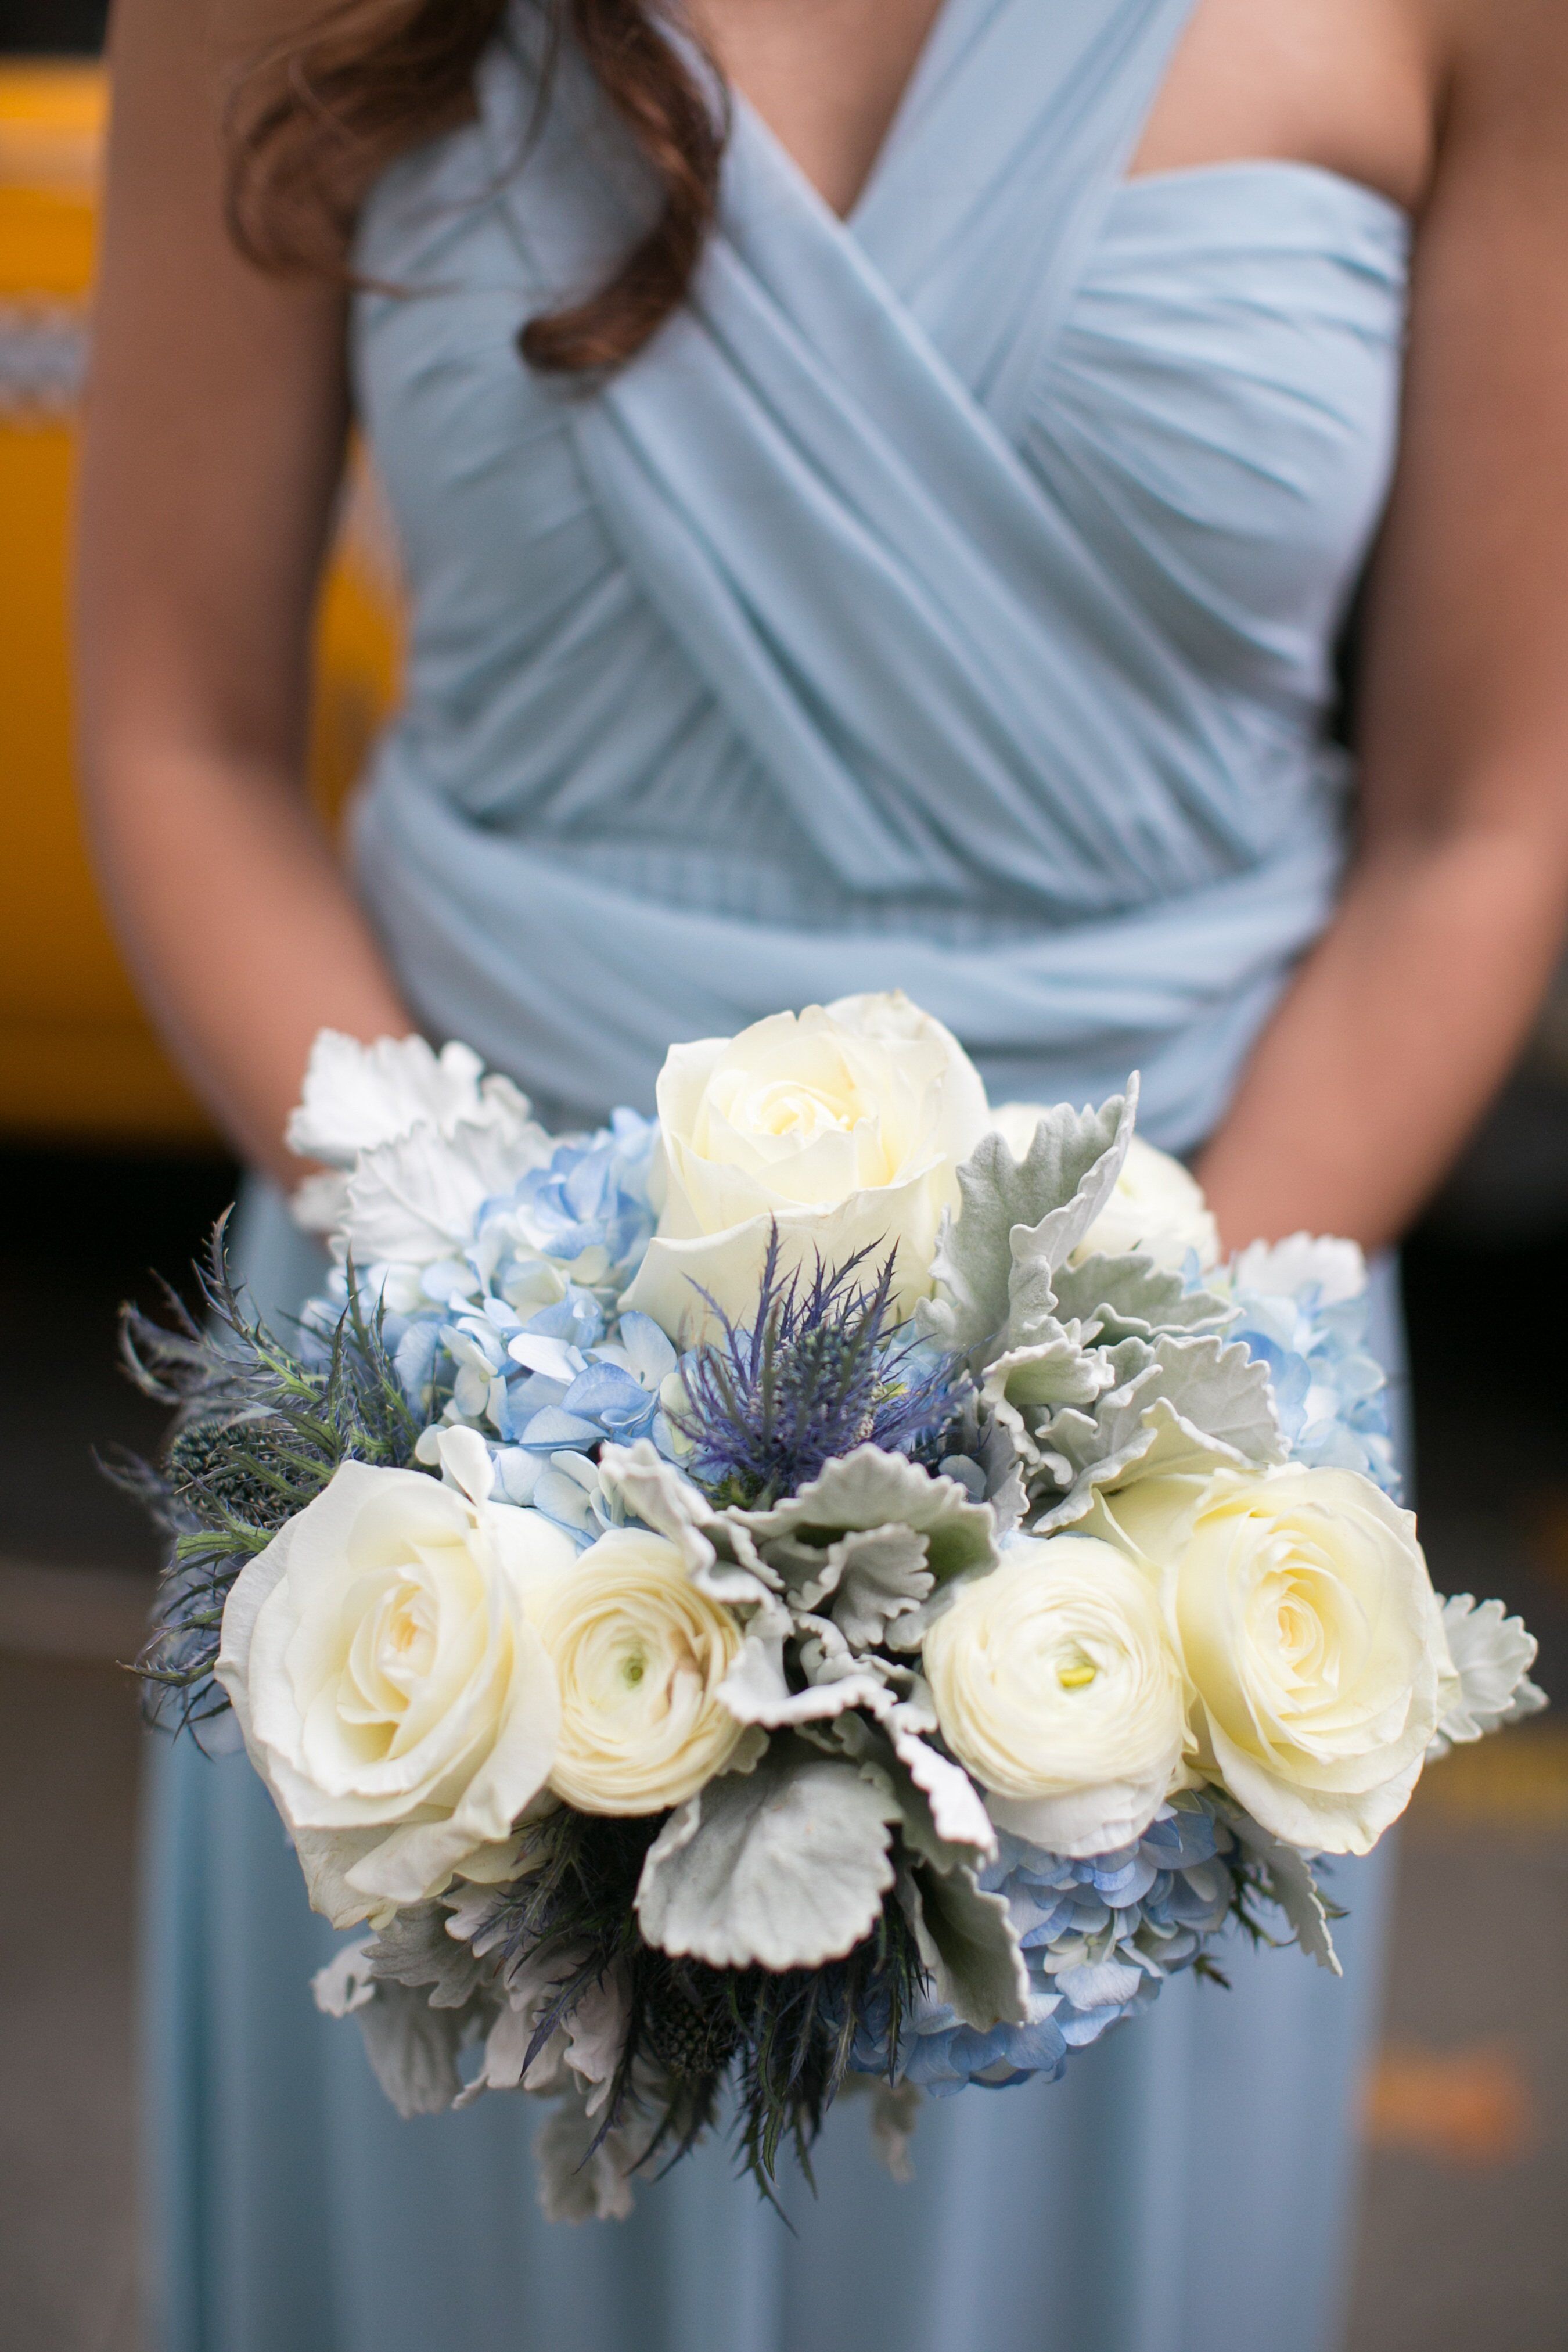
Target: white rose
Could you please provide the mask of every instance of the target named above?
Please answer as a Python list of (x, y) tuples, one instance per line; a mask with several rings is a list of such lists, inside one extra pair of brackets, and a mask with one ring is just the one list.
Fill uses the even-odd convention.
[(561, 1697), (561, 1723), (550, 1785), (563, 1801), (585, 1812), (641, 1816), (682, 1804), (730, 1761), (744, 1729), (717, 1696), (720, 1685), (742, 1645), (738, 1621), (694, 1585), (680, 1552), (668, 1539), (640, 1528), (611, 1529), (583, 1553), (571, 1572), (544, 1593), (536, 1620), (553, 1664)]
[(1197, 1181), (1179, 1160), (1134, 1135), (1110, 1199), (1081, 1244), (1079, 1255), (1147, 1252), (1161, 1265), (1179, 1272), (1189, 1251), (1195, 1252), (1201, 1266), (1206, 1270), (1219, 1262), (1220, 1245), (1217, 1226)]
[(1364, 1853), (1405, 1809), (1437, 1723), (1440, 1673), (1447, 1666), (1442, 1623), (1413, 1516), (1389, 1501), (1368, 1479), (1349, 1471), (1287, 1466), (1269, 1472), (1147, 1478), (1110, 1496), (1100, 1510), (1156, 1574), (1194, 1699), (1201, 1759), (1268, 1831), (1307, 1850)]
[(945, 1028), (899, 994), (858, 996), (761, 1021), (736, 1037), (673, 1047), (658, 1083), (664, 1193), (658, 1228), (629, 1297), (675, 1338), (700, 1331), (708, 1316), (699, 1289), (742, 1323), (752, 1316), (772, 1222), (776, 1221), (784, 1273), (815, 1260), (837, 1266), (858, 1251), (899, 1251), (899, 1295), (905, 1302), (925, 1291), (942, 1209), (958, 1204), (955, 1173), (989, 1125), (983, 1084), (961, 1046)]
[(572, 1540), (540, 1514), (468, 1495), (420, 1473), (352, 1463), (241, 1571), (225, 1608), (217, 1676), (232, 1700), (248, 1750), (292, 1832), (313, 1904), (340, 1927), (442, 1890), (457, 1870), (487, 1875), (519, 1817), (545, 1784), (554, 1755), (560, 1707), (550, 1658), (528, 1617), (529, 1594), (574, 1563)]
[[(1093, 1254), (1121, 1255), (1142, 1250), (1170, 1269), (1180, 1272), (1189, 1250), (1195, 1251), (1201, 1266), (1206, 1270), (1219, 1262), (1220, 1247), (1217, 1227), (1199, 1184), (1180, 1161), (1134, 1135), (1110, 1201), (1074, 1255), (1076, 1261)], [(1002, 1135), (1016, 1160), (1024, 1158), (1045, 1111), (1038, 1106), (1016, 1103), (995, 1108), (989, 1117), (992, 1129)]]
[(1152, 1586), (1121, 1552), (1094, 1538), (1068, 1535), (1010, 1544), (997, 1570), (968, 1585), (925, 1636), (924, 1664), (946, 1744), (985, 1789), (987, 1810), (997, 1825), (1052, 1851), (1077, 1856), (1115, 1850), (1142, 1836), (1179, 1774), (1185, 1737), (1184, 1687)]

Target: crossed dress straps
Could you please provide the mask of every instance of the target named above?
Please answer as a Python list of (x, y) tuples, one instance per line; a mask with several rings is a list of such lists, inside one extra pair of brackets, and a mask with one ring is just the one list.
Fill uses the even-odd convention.
[[(616, 685), (627, 704), (624, 745), (601, 713), (592, 756), (637, 805), (660, 694), (690, 740), (689, 789), (637, 866), (537, 814), (473, 835), (484, 781), (433, 792), (416, 757), (419, 712), (365, 802), (361, 867), (418, 1002), (566, 1104), (641, 1095), (668, 1042), (862, 986), (903, 984), (954, 1025), (1010, 1090), (1113, 1086), (1142, 1062), (1151, 1126), (1178, 1146), (1205, 1131), (1292, 957), (1326, 919), (1340, 865), (1340, 772), (1304, 696), (1260, 698), (1194, 661), (1180, 612), (1037, 460), (1058, 361), (1140, 132), (1196, 0), (945, 0), (869, 181), (846, 221), (834, 215), (750, 106), (735, 98), (717, 226), (690, 299), (631, 364), (595, 388), (534, 386), (530, 408), (564, 440), (615, 565), (627, 649), (657, 624), (662, 649)], [(540, 108), (532, 13), (521, 7), (481, 72), (478, 177), (509, 247), (520, 315), (573, 298), (601, 276), (647, 218), (651, 191), (582, 62), (567, 50)], [(744, 913), (706, 891), (703, 859), (718, 836), (779, 842), (775, 912), (764, 872)], [(511, 680), (519, 757), (526, 758), (527, 681)]]

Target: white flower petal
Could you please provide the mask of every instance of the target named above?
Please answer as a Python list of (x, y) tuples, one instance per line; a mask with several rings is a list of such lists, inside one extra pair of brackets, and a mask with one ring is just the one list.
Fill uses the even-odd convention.
[(405, 1134), (421, 1123), (443, 1129), (479, 1111), (482, 1063), (470, 1048), (454, 1041), (437, 1055), (423, 1036), (384, 1037), (369, 1045), (341, 1033), (323, 1029), (314, 1041), (299, 1106), (290, 1116), (285, 1138), (291, 1151), (347, 1168), (358, 1154)]
[(1441, 1603), (1442, 1625), (1454, 1674), (1444, 1687), (1444, 1712), (1437, 1729), (1443, 1753), (1448, 1745), (1471, 1742), (1545, 1706), (1545, 1697), (1528, 1678), (1539, 1647), (1519, 1617), (1507, 1615), (1503, 1602), (1494, 1598), (1478, 1605), (1471, 1594), (1460, 1594)]
[(658, 1082), (663, 1195), (658, 1231), (626, 1303), (682, 1340), (710, 1330), (714, 1318), (700, 1293), (709, 1291), (722, 1313), (743, 1324), (755, 1313), (759, 1277), (774, 1220), (780, 1232), (783, 1273), (898, 1250), (900, 1298), (911, 1302), (926, 1291), (941, 1214), (957, 1202), (955, 1171), (983, 1133), (986, 1118), (982, 1082), (952, 1034), (899, 994), (847, 998), (831, 1007), (769, 1016), (735, 1037), (672, 1047)]
[(1078, 1856), (1113, 1850), (1140, 1837), (1163, 1801), (1180, 1766), (1185, 1734), (1183, 1681), (1153, 1589), (1118, 1549), (1093, 1538), (1067, 1536), (1009, 1545), (996, 1571), (970, 1582), (926, 1635), (924, 1663), (946, 1744), (986, 1790), (986, 1809), (996, 1825), (1057, 1853)]
[[(437, 1892), (465, 1858), (494, 1850), (542, 1785), (552, 1763), (560, 1713), (552, 1667), (528, 1615), (528, 1565), (540, 1554), (542, 1575), (558, 1572), (569, 1539), (533, 1513), (480, 1501), (418, 1473), (352, 1463), (241, 1571), (226, 1607), (217, 1675), (232, 1701), (250, 1753), (292, 1831), (312, 1902), (341, 1926)], [(442, 1433), (462, 1458), (482, 1444), (471, 1433)]]
[(1162, 1582), (1168, 1618), (1197, 1702), (1194, 1722), (1205, 1764), (1265, 1829), (1309, 1850), (1364, 1853), (1405, 1807), (1437, 1723), (1439, 1676), (1447, 1664), (1443, 1634), (1414, 1519), (1358, 1472), (1287, 1465), (1262, 1474), (1224, 1469), (1210, 1476), (1154, 1476), (1106, 1497), (1098, 1520)]

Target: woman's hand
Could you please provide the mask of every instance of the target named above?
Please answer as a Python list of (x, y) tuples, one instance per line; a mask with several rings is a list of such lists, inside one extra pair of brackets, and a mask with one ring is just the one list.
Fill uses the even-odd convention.
[(1437, 177), (1418, 229), (1411, 351), (1401, 467), (1373, 580), (1364, 645), (1360, 846), (1339, 916), (1285, 998), (1199, 1171), (1229, 1244), (1306, 1227), (1380, 1245), (1397, 1237), (1442, 1175), (1512, 1064), (1559, 954), (1568, 915), (1568, 16), (1543, 0), (1453, 0), (1453, 72)]
[(313, 1034), (325, 1024), (367, 1038), (413, 1026), (305, 794), (311, 618), (346, 443), (342, 291), (265, 278), (238, 257), (225, 236), (219, 131), (224, 47), (258, 29), (237, 21), (235, 0), (118, 0), (112, 37), (114, 96), (105, 228), (84, 449), (79, 577), (80, 763), (100, 872), (142, 992), (185, 1069), (247, 1160), (280, 1174), (300, 1172), (281, 1143)]

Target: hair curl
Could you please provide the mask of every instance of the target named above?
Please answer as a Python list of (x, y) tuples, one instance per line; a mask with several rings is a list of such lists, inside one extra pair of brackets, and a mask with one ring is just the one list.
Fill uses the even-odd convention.
[[(342, 272), (360, 202), (378, 172), (407, 149), (462, 121), (471, 112), (474, 69), (505, 17), (508, 0), (336, 0), (302, 29), (247, 63), (234, 89), (227, 120), (227, 217), (234, 242), (258, 266), (272, 271)], [(565, 374), (616, 369), (639, 352), (684, 298), (713, 220), (727, 125), (700, 78), (645, 0), (538, 0), (547, 17), (546, 90), (562, 39), (570, 35), (652, 172), (662, 201), (653, 224), (603, 285), (584, 299), (529, 320), (519, 338), (523, 359), (539, 371)]]

